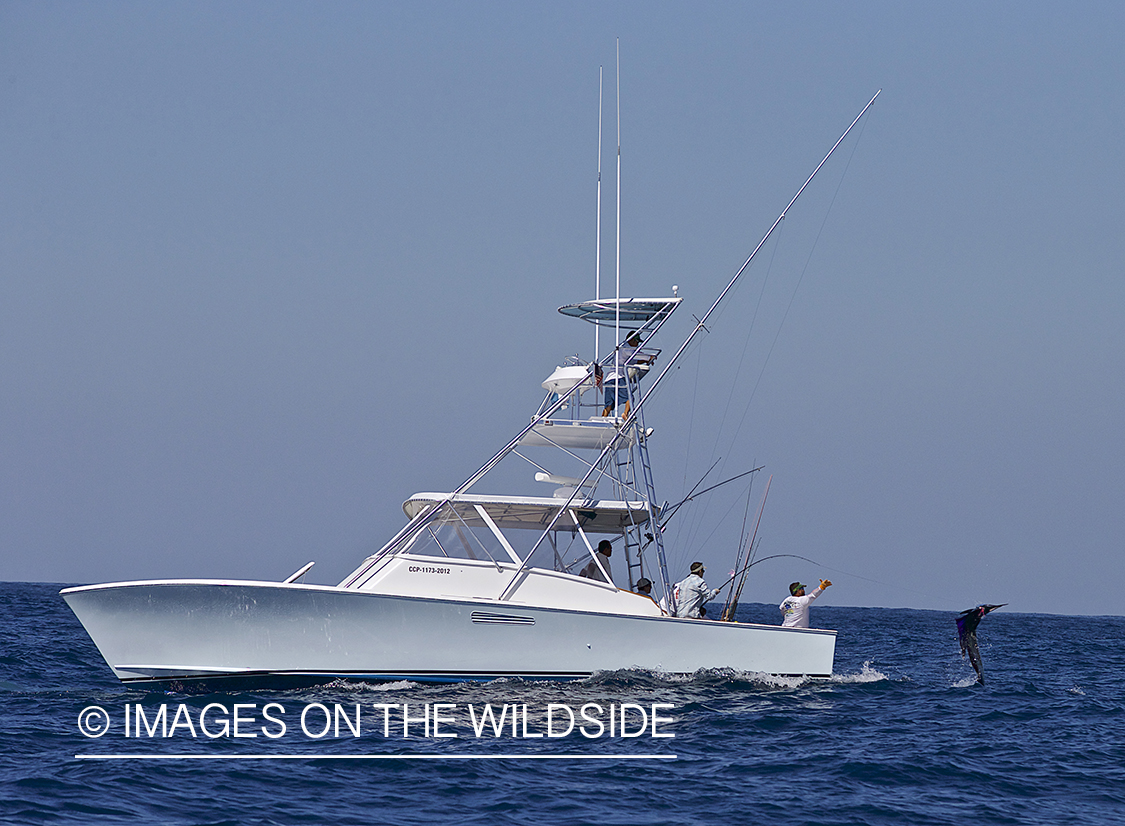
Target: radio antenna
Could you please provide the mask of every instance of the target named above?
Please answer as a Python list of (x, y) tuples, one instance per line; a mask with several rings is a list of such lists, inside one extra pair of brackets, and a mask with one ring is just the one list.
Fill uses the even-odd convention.
[[(601, 194), (602, 172), (602, 126), (603, 104), (603, 67), (599, 67), (599, 105), (598, 128), (598, 160), (596, 221), (597, 223), (596, 234), (595, 301), (600, 300), (601, 222)], [(600, 353), (599, 340), (600, 326), (595, 324), (595, 362), (600, 361)]]

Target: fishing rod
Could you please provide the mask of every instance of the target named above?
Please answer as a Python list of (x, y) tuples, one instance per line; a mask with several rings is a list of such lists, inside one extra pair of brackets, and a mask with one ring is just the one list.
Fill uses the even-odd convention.
[[(737, 587), (728, 598), (728, 602), (721, 615), (722, 621), (732, 621), (737, 607), (749, 568), (754, 564), (753, 558), (755, 546), (755, 542), (772, 480), (772, 474), (768, 480), (753, 532), (747, 547), (747, 552), (749, 563), (741, 570), (742, 578)], [(732, 585), (736, 575), (731, 577), (730, 581)], [(736, 563), (736, 567), (741, 561), (741, 550), (740, 557)]]
[[(747, 540), (746, 521), (748, 517), (753, 487), (752, 481), (746, 492), (746, 505), (741, 529), (739, 535), (739, 543), (736, 554), (735, 564), (732, 570), (736, 570), (742, 566), (743, 560), (752, 561), (757, 527), (760, 523), (761, 513), (764, 509), (765, 500), (763, 499), (759, 512), (759, 516), (754, 529), (754, 536), (749, 536), (749, 544)], [(734, 587), (732, 583), (731, 590), (728, 594), (728, 604), (733, 595)]]
[[(757, 546), (754, 541), (757, 535), (769, 490), (772, 483), (772, 474), (767, 482), (766, 489), (763, 495), (762, 503), (759, 512), (752, 539), (748, 550), (750, 551), (748, 560), (752, 565), (760, 540)], [(746, 577), (745, 571), (734, 594), (734, 598), (736, 605), (740, 597), (745, 583)]]
[(822, 567), (826, 567), (815, 561), (799, 555), (791, 554), (775, 554), (755, 560), (733, 574), (716, 589), (720, 590), (730, 583), (737, 577), (744, 572), (755, 565), (768, 560), (785, 557), (792, 558), (796, 558)]
[[(684, 499), (677, 503), (666, 516), (662, 515), (662, 521), (658, 524), (658, 529), (663, 532), (672, 518), (681, 506), (697, 497), (716, 489), (724, 485), (742, 478), (746, 476), (760, 471), (762, 467), (758, 467), (737, 475), (696, 493), (693, 491)], [(708, 471), (707, 474), (718, 464), (722, 457), (719, 457)], [(697, 485), (702, 484), (703, 478)]]

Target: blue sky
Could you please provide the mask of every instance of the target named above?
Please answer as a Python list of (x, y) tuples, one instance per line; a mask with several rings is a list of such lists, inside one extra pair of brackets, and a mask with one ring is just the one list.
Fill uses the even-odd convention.
[[(1118, 4), (680, 3), (322, 3), (11, 3), (0, 9), (0, 580), (84, 582), (182, 576), (279, 579), (314, 558), (313, 582), (335, 583), (404, 522), (400, 504), (411, 492), (453, 488), (524, 422), (540, 399), (539, 383), (566, 354), (591, 352), (591, 329), (555, 309), (593, 295), (598, 66), (607, 70), (603, 272), (613, 273), (613, 48), (622, 39), (622, 281), (625, 294), (664, 295), (675, 283), (686, 300), (660, 346), (673, 350), (845, 126), (880, 87), (882, 96), (794, 210), (714, 323), (651, 404), (657, 486), (674, 502), (718, 456), (727, 477), (753, 466), (774, 477), (761, 529), (762, 553), (798, 553), (820, 563), (779, 560), (757, 566), (743, 599), (779, 602), (790, 579), (831, 576), (833, 603), (959, 610), (987, 600), (1032, 613), (1124, 614), (1125, 350), (1122, 346), (1125, 75), (1118, 42), (1125, 12)], [(673, 567), (703, 558), (714, 580), (729, 570), (747, 497), (745, 488), (715, 495), (669, 529)]]

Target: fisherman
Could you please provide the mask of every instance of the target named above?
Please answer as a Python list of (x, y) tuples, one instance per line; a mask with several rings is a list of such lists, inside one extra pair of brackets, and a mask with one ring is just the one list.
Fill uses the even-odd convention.
[(639, 332), (634, 331), (627, 339), (625, 344), (619, 347), (614, 360), (609, 364), (610, 369), (604, 380), (605, 396), (605, 405), (602, 416), (609, 417), (620, 402), (624, 399), (623, 419), (628, 417), (631, 405), (628, 372), (630, 365), (646, 361), (651, 362), (652, 358), (637, 358), (637, 352), (642, 342)]
[(820, 580), (820, 585), (807, 595), (805, 591), (806, 586), (798, 581), (789, 584), (790, 596), (780, 604), (779, 608), (783, 614), (783, 627), (809, 628), (809, 604), (814, 600), (828, 587), (832, 585), (831, 580)]
[(661, 609), (662, 613), (667, 614), (663, 599), (659, 603), (652, 595), (652, 581), (645, 577), (641, 577), (637, 582), (635, 586), (637, 593), (648, 598)]
[(715, 598), (719, 593), (719, 589), (709, 589), (703, 578), (705, 570), (704, 565), (699, 561), (691, 563), (689, 576), (675, 586), (676, 617), (685, 618), (700, 618), (704, 617), (703, 608), (704, 604)]
[[(608, 540), (601, 540), (597, 549), (597, 556), (580, 571), (579, 576), (599, 581), (613, 583), (610, 564), (610, 557), (612, 553), (612, 543)], [(598, 566), (599, 561), (602, 567)]]

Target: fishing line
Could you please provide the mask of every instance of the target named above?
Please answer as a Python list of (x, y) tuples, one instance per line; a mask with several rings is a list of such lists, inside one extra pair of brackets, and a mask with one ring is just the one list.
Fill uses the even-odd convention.
[[(749, 343), (763, 300), (766, 286), (769, 282), (784, 226), (780, 226), (774, 239), (770, 259), (745, 337), (744, 345), (733, 380), (729, 382), (730, 390), (716, 434), (710, 457), (715, 458), (722, 440), (722, 433), (749, 347)], [(696, 536), (707, 514), (710, 505), (706, 502), (703, 507), (689, 516), (677, 527), (673, 541), (669, 544), (678, 549), (672, 555), (678, 557), (688, 554), (695, 545)], [(702, 352), (704, 337), (691, 346), (697, 356), (690, 410), (688, 439), (685, 449), (681, 493), (686, 489), (692, 454), (691, 444), (693, 433), (699, 382), (702, 371)], [(717, 319), (725, 315), (726, 305), (722, 305), (715, 314)], [(682, 558), (672, 562), (683, 562)]]
[[(790, 298), (750, 393), (737, 426), (728, 442), (732, 445), (736, 442), (747, 417), (752, 403), (800, 288), (833, 209), (865, 129), (866, 122), (864, 122), (831, 199), (808, 255), (799, 275)], [(785, 227), (783, 222), (772, 249), (770, 260), (747, 332), (743, 349), (717, 433), (711, 456), (714, 456), (722, 439), (722, 432), (749, 346), (749, 339), (763, 300), (766, 286), (770, 277)], [(693, 519), (687, 542), (680, 547), (696, 547), (696, 532), (706, 516), (710, 503), (706, 502), (697, 518)], [(712, 537), (733, 508), (733, 504), (721, 518), (715, 522), (715, 526), (705, 539), (704, 544)], [(740, 552), (742, 538), (740, 532)]]
[(767, 353), (760, 372), (751, 391), (747, 404), (731, 442), (736, 440), (748, 414), (749, 409), (779, 338), (802, 282), (806, 274), (824, 229), (830, 216), (836, 200), (865, 129), (865, 120), (861, 128), (837, 186), (834, 192), (808, 256), (799, 276), (792, 295)]
[(776, 235), (771, 252), (771, 256), (767, 268), (747, 331), (739, 362), (730, 385), (730, 389), (717, 432), (715, 443), (712, 450), (712, 458), (717, 452), (722, 433), (743, 366), (749, 346), (749, 340), (753, 332), (757, 317), (759, 313), (782, 239), (785, 232), (784, 222)]
[[(683, 492), (687, 490), (688, 470), (690, 465), (691, 447), (699, 379), (701, 370), (702, 338), (699, 345), (695, 351), (697, 358), (693, 390), (691, 396), (691, 401), (688, 431), (684, 456), (683, 478), (681, 493), (685, 500), (691, 495), (691, 491), (685, 496)], [(675, 547), (679, 548), (684, 546), (679, 544), (679, 538), (682, 530), (677, 526), (675, 537)], [(673, 562), (683, 562), (679, 558)]]
[(687, 489), (688, 471), (688, 458), (691, 454), (691, 446), (698, 389), (699, 379), (701, 370), (702, 340), (696, 351), (697, 358), (691, 400), (688, 430), (685, 446), (685, 460), (681, 493)]
[[(860, 130), (831, 199), (808, 255), (799, 275), (793, 291), (766, 355), (735, 430), (728, 442), (732, 445), (736, 442), (747, 417), (752, 403), (800, 288), (833, 209), (865, 129), (866, 120)], [(747, 332), (742, 353), (734, 376), (712, 450), (712, 458), (717, 452), (724, 426), (749, 346), (749, 340), (764, 298), (765, 290), (770, 277), (785, 227), (783, 222), (771, 252), (771, 256)], [(688, 546), (695, 546), (695, 530), (688, 535)], [(708, 508), (706, 503), (697, 521), (702, 521)]]
[[(875, 102), (880, 90), (863, 108), (797, 191), (757, 245), (700, 319), (697, 319), (692, 331), (637, 403), (637, 411), (653, 396), (677, 361), (693, 343), (701, 332), (707, 332), (706, 321), (722, 304), (728, 293), (735, 288), (739, 279), (784, 220), (790, 208), (794, 205), (835, 151), (844, 141), (855, 125)], [(637, 412), (626, 416), (622, 426), (627, 427), (637, 420)], [(607, 455), (612, 447), (612, 443), (605, 447), (599, 461)], [(561, 514), (561, 509), (552, 520), (548, 530), (555, 524)], [(509, 586), (501, 596), (501, 600), (507, 597), (513, 587)], [(568, 507), (578, 491), (571, 494), (564, 507)], [(477, 480), (475, 476), (466, 483), (465, 488)], [(667, 580), (662, 562), (662, 572)], [(526, 428), (534, 427), (534, 422)]]
[[(717, 519), (712, 522), (713, 526), (709, 534), (704, 539), (701, 545), (705, 546), (724, 523), (736, 506), (739, 504), (741, 497), (732, 500), (726, 511)], [(740, 539), (741, 542), (741, 534)]]
[[(746, 333), (738, 365), (729, 384), (730, 391), (716, 430), (716, 436), (712, 447), (711, 458), (715, 458), (721, 442), (733, 445), (737, 437), (738, 429), (730, 439), (724, 440), (723, 433), (735, 392), (739, 385), (738, 381), (746, 359), (750, 341), (772, 271), (785, 229), (784, 222), (773, 240), (770, 258)], [(734, 507), (728, 508), (727, 513), (721, 518), (703, 543), (697, 543), (697, 535), (708, 514), (710, 503), (709, 499), (699, 511), (688, 522), (690, 529), (687, 534), (687, 540), (681, 547), (688, 549), (699, 547), (713, 536), (718, 527)], [(745, 409), (739, 425), (739, 431), (746, 414)], [(720, 474), (725, 467), (725, 460), (720, 467)], [(717, 316), (721, 318), (725, 308)]]
[(879, 580), (852, 573), (841, 569), (837, 569), (800, 555), (784, 553), (786, 554), (775, 554), (759, 558), (747, 565), (746, 569), (765, 561), (780, 558), (794, 558), (808, 562), (820, 568), (853, 578), (876, 584), (899, 591), (906, 592), (955, 605), (961, 604), (959, 601), (895, 585)]
[[(736, 559), (734, 568), (737, 570), (741, 567), (743, 559), (743, 550), (749, 540), (746, 530), (746, 526), (748, 519), (753, 483), (753, 476), (746, 492), (746, 502), (742, 524), (739, 535), (739, 542), (736, 555)], [(731, 606), (734, 593), (734, 577), (731, 578), (729, 590), (723, 612), (724, 619), (727, 613), (727, 606)], [(752, 549), (747, 548), (747, 554), (751, 554)], [(751, 564), (753, 560), (748, 560)], [(751, 566), (747, 564), (747, 569)]]

